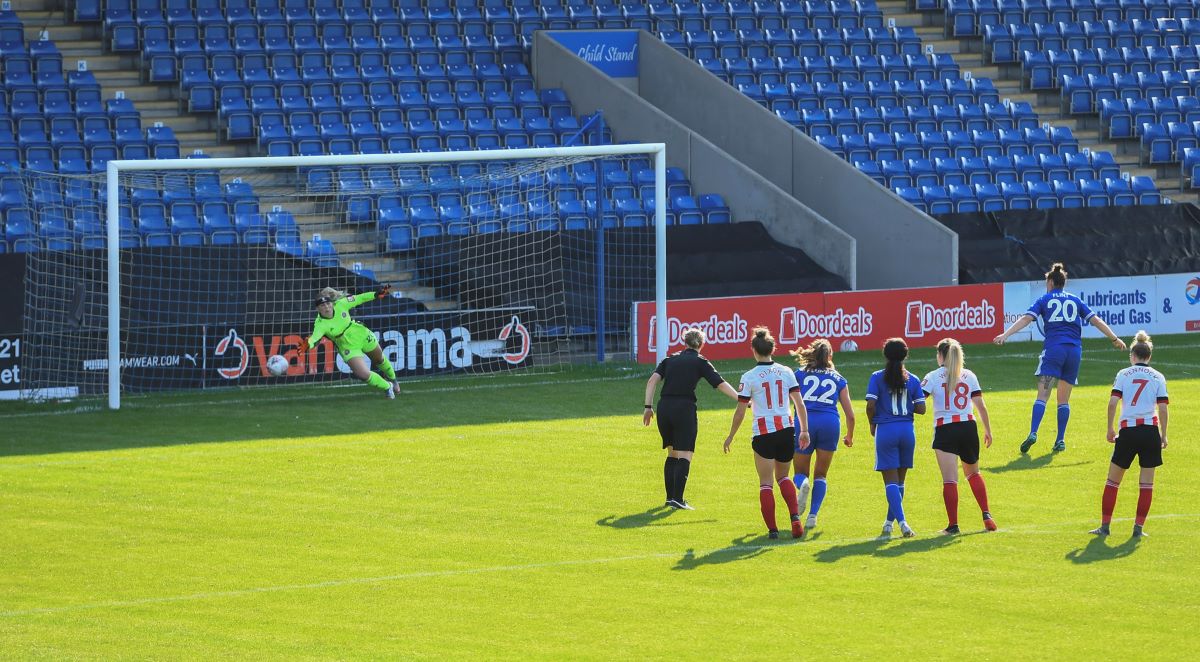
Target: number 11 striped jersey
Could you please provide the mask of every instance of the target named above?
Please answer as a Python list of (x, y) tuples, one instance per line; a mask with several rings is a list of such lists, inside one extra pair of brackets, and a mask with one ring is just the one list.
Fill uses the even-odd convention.
[(743, 374), (738, 390), (739, 401), (750, 403), (753, 410), (755, 435), (763, 435), (790, 427), (792, 426), (789, 393), (800, 390), (792, 370), (773, 362), (763, 362)]
[(1111, 394), (1120, 397), (1122, 402), (1119, 427), (1124, 428), (1139, 425), (1158, 425), (1158, 420), (1156, 406), (1158, 402), (1169, 403), (1165, 377), (1156, 370), (1143, 363), (1138, 363), (1117, 373)]

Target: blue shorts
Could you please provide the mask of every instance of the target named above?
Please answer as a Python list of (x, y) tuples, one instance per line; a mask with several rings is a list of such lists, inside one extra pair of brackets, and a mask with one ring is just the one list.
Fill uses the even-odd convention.
[(876, 427), (875, 443), (876, 462), (875, 470), (880, 471), (904, 468), (912, 468), (915, 448), (915, 432), (913, 423), (906, 421), (880, 424)]
[(1077, 384), (1078, 376), (1080, 367), (1082, 350), (1080, 346), (1062, 345), (1046, 346), (1039, 357), (1039, 363), (1035, 376), (1050, 376), (1073, 385)]
[(809, 444), (803, 451), (799, 446), (799, 422), (796, 422), (796, 432), (795, 453), (805, 455), (810, 455), (816, 450), (833, 452), (837, 450), (840, 437), (840, 417), (836, 415), (820, 414), (816, 415), (810, 414), (808, 418)]

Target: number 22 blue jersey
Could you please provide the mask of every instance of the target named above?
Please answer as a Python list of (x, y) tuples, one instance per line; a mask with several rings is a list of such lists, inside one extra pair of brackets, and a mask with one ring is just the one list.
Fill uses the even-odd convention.
[(1044, 347), (1060, 346), (1081, 346), (1082, 325), (1089, 323), (1095, 312), (1077, 296), (1056, 288), (1046, 293), (1031, 305), (1026, 314), (1042, 322), (1044, 338)]
[(808, 371), (800, 368), (795, 374), (808, 415), (819, 414), (838, 416), (837, 407), (842, 390), (848, 385), (846, 379), (835, 370), (828, 369)]

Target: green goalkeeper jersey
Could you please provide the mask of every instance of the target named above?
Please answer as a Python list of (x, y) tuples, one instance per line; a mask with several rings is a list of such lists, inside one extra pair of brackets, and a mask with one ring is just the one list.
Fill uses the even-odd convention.
[(375, 299), (375, 292), (367, 292), (340, 298), (333, 302), (333, 316), (327, 319), (318, 315), (314, 322), (314, 330), (308, 341), (309, 347), (314, 346), (323, 337), (330, 338), (343, 356), (367, 349), (364, 345), (374, 345), (374, 336), (368, 328), (350, 317), (350, 309)]

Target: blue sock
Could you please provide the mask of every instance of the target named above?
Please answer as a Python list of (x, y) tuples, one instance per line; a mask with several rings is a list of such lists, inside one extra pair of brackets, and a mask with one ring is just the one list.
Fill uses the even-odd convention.
[(885, 486), (885, 491), (889, 505), (889, 517), (898, 521), (905, 521), (905, 519), (902, 502), (902, 490), (900, 485), (894, 483), (890, 483)]
[(810, 511), (812, 516), (817, 516), (827, 492), (827, 483), (825, 478), (817, 478), (813, 480), (811, 508)]
[[(887, 521), (890, 522), (894, 520), (899, 522), (899, 520), (894, 514), (891, 504), (889, 499), (889, 507), (887, 517)], [(901, 502), (904, 496), (905, 485), (903, 484), (898, 484), (898, 486)], [(885, 489), (886, 491), (886, 484)]]
[(1060, 441), (1064, 440), (1065, 431), (1070, 417), (1070, 409), (1069, 404), (1060, 404), (1057, 409), (1057, 435), (1056, 440)]
[(1046, 402), (1041, 400), (1035, 400), (1032, 411), (1030, 434), (1036, 436), (1046, 409)]
[(798, 493), (800, 491), (808, 480), (808, 476), (803, 474), (797, 474), (792, 477), (792, 481)]

